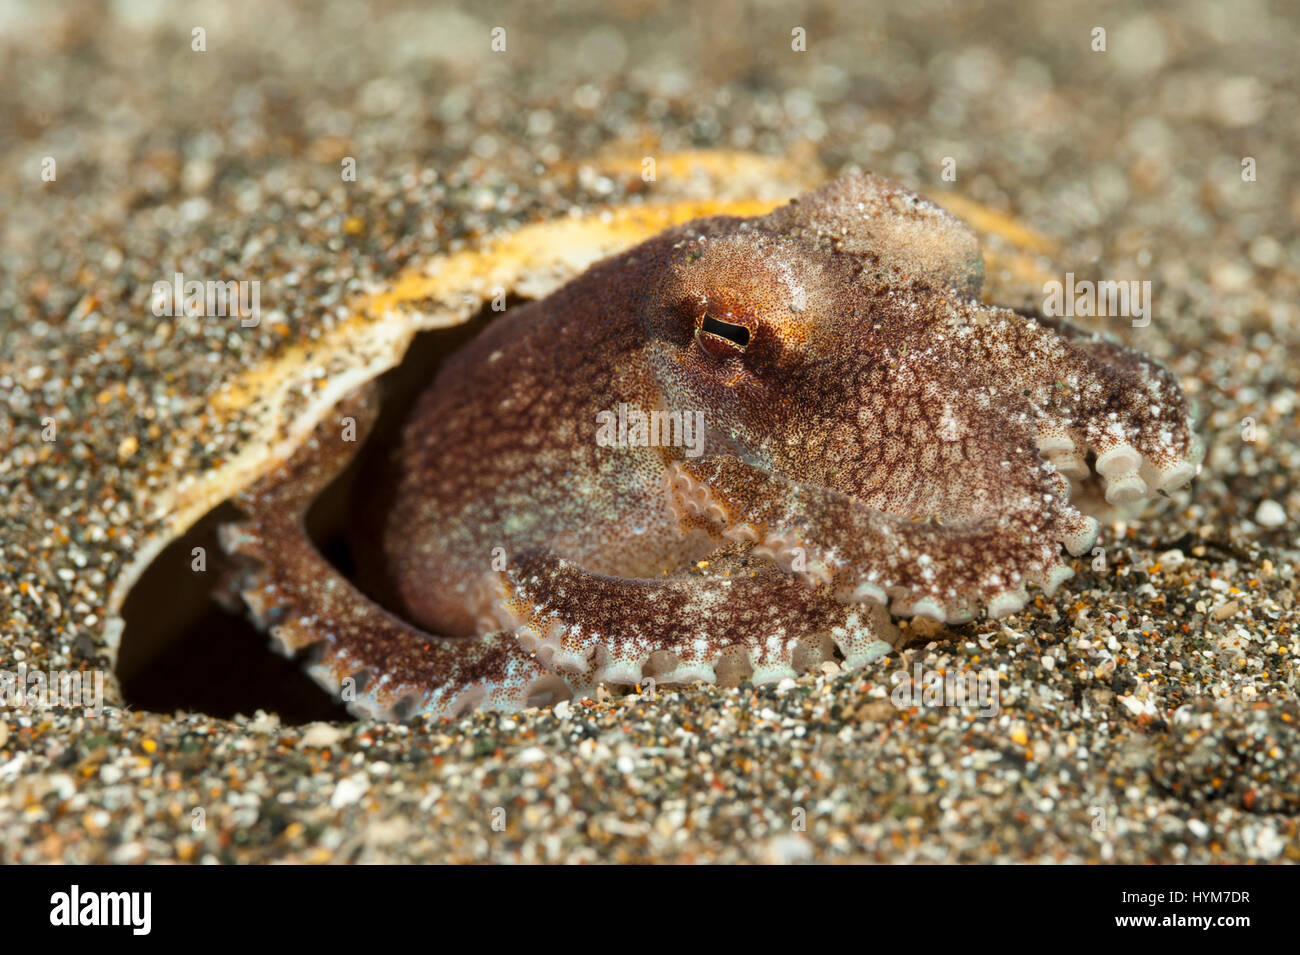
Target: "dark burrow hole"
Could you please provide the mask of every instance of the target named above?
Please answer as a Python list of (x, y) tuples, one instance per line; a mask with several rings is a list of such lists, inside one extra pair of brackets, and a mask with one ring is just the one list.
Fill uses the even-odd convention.
[[(261, 710), (276, 713), (284, 724), (297, 725), (318, 720), (351, 720), (344, 706), (318, 686), (302, 669), (301, 659), (287, 659), (272, 651), (269, 637), (251, 624), (236, 596), (221, 597), (222, 583), (236, 567), (217, 542), (217, 527), (241, 518), (236, 508), (228, 501), (213, 509), (153, 561), (128, 595), (123, 609), (124, 629), (116, 670), (128, 706), (154, 712), (192, 711), (224, 719)], [(382, 411), (374, 430), (356, 459), (321, 496), (308, 514), (308, 528), (322, 553), (351, 579), (356, 575), (344, 532), (351, 489), (367, 457), (390, 443), (415, 398), (432, 379), (442, 361), (482, 331), (497, 314), (486, 309), (466, 325), (418, 333), (400, 364), (380, 377)], [(207, 570), (193, 570), (195, 548), (202, 548)]]

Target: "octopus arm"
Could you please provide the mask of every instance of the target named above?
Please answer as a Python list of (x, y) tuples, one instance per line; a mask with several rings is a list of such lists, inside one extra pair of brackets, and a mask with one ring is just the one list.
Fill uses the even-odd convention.
[(981, 604), (993, 618), (1019, 611), (1027, 601), (1026, 584), (1035, 584), (1050, 593), (1072, 573), (1058, 561), (1062, 544), (1073, 554), (1084, 553), (1096, 539), (1098, 523), (1067, 504), (1067, 483), (1048, 465), (1037, 463), (1020, 496), (1006, 495), (998, 513), (945, 524), (877, 510), (850, 495), (826, 487), (796, 482), (726, 454), (675, 463), (670, 480), (684, 517), (714, 522), (715, 530), (728, 538), (752, 542), (756, 555), (767, 557), (778, 567), (815, 585), (831, 585), (841, 601), (884, 605), (898, 616), (928, 616), (954, 624), (971, 620)]
[(355, 441), (346, 441), (334, 419), (325, 421), (289, 461), (235, 500), (249, 520), (223, 527), (223, 543), (229, 551), (251, 558), (258, 564), (242, 581), (243, 596), (258, 623), (269, 632), (281, 653), (306, 655), (309, 673), (326, 690), (343, 698), (355, 714), (376, 719), (404, 718), (421, 714), (452, 717), (477, 708), (511, 711), (552, 703), (571, 695), (562, 678), (531, 655), (509, 630), (462, 638), (441, 637), (412, 626), (369, 600), (320, 555), (305, 529), (304, 518), (313, 499), (346, 464), (376, 418), (377, 404), (373, 387), (368, 386), (340, 404), (338, 415), (357, 423)]
[(851, 668), (888, 655), (900, 635), (881, 608), (846, 606), (826, 588), (810, 588), (754, 556), (747, 547), (737, 546), (713, 556), (695, 571), (660, 579), (621, 578), (592, 573), (543, 549), (526, 552), (511, 562), (506, 609), (520, 622), (519, 638), (543, 660), (564, 674), (579, 692), (598, 683), (638, 684), (646, 679), (675, 684), (697, 682), (732, 684), (745, 680), (758, 684), (779, 681), (830, 659), (837, 647)]

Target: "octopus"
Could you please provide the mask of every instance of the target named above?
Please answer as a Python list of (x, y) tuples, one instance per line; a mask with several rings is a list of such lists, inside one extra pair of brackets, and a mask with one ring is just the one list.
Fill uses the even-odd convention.
[(225, 548), (246, 558), (241, 594), (252, 616), (282, 653), (302, 656), (311, 676), (371, 718), (454, 717), (479, 708), (509, 712), (589, 695), (600, 684), (772, 683), (833, 660), (850, 669), (887, 656), (901, 641), (895, 618), (928, 618), (950, 625), (1018, 613), (1036, 588), (1049, 597), (1073, 574), (1061, 556), (1087, 554), (1098, 539), (1097, 505), (1125, 507), (1188, 484), (1204, 455), (1183, 390), (1161, 364), (1094, 331), (980, 301), (983, 267), (976, 235), (963, 222), (915, 193), (877, 176), (851, 172), (762, 216), (695, 219), (600, 262), (546, 297), (513, 307), (444, 364), (413, 403), (390, 447), (375, 450), (353, 494), (351, 544), (360, 573), (354, 583), (321, 554), (303, 525), (310, 505), (356, 455), (379, 411), (373, 383), (347, 396), (289, 459), (235, 499), (247, 519), (222, 528)]

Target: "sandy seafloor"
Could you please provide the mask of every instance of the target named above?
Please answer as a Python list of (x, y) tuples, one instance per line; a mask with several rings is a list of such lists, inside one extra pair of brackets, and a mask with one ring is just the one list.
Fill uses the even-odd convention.
[[(28, 707), (0, 709), (0, 859), (10, 862), (522, 861), (1279, 862), (1300, 860), (1300, 712), (1296, 691), (1300, 615), (1295, 603), (1300, 415), (1296, 397), (1300, 175), (1295, 58), (1300, 8), (1283, 2), (1104, 4), (599, 3), (531, 4), (23, 3), (2, 0), (0, 25), (0, 667), (110, 668), (107, 595), (147, 534), (146, 508), (160, 468), (204, 468), (207, 445), (176, 446), (226, 375), (330, 324), (340, 297), (441, 246), (619, 197), (599, 176), (558, 182), (558, 170), (610, 150), (738, 149), (820, 163), (829, 173), (854, 163), (934, 194), (957, 191), (1055, 240), (1054, 270), (1153, 282), (1154, 318), (1144, 329), (1110, 318), (1106, 329), (1171, 365), (1203, 407), (1204, 474), (1163, 509), (1105, 527), (1106, 569), (1081, 561), (1061, 593), (1005, 620), (911, 633), (905, 651), (856, 674), (824, 673), (777, 687), (685, 690), (457, 722), (288, 724), (266, 712), (232, 720), (130, 707), (110, 680), (104, 714)], [(263, 305), (276, 315), (257, 328), (153, 317), (147, 290), (175, 270), (220, 272), (240, 263), (264, 278)], [(962, 709), (893, 706), (890, 675), (918, 664), (930, 670), (997, 669), (1001, 712), (988, 720)], [(341, 155), (359, 158), (357, 182), (339, 183)], [(489, 31), (507, 26), (507, 54), (491, 54)], [(57, 157), (57, 181), (41, 182), (43, 156)], [(807, 28), (807, 52), (790, 50), (794, 26)], [(206, 29), (207, 52), (190, 50), (196, 26)], [(1091, 49), (1093, 28), (1107, 30), (1106, 52)], [(43, 418), (56, 420), (58, 440), (42, 441)], [(947, 156), (956, 159), (957, 182), (940, 178)]]

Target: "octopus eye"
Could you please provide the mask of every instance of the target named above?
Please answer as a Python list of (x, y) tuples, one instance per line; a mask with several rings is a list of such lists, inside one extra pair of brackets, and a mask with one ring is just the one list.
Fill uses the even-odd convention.
[(699, 328), (701, 344), (707, 349), (728, 353), (734, 353), (735, 349), (721, 344), (717, 339), (722, 339), (743, 351), (750, 342), (750, 330), (747, 326), (721, 321), (706, 313)]

